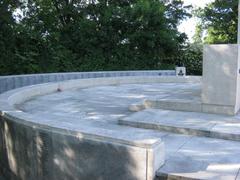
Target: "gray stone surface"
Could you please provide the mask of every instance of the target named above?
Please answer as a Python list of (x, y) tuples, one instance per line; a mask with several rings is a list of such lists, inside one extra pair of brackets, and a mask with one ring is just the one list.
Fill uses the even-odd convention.
[[(120, 135), (116, 141), (114, 135), (110, 134), (105, 136), (99, 136), (97, 132), (95, 133), (95, 137), (91, 136), (80, 131), (73, 134), (68, 131), (58, 131), (57, 129), (51, 128), (46, 129), (42, 126), (38, 127), (36, 124), (32, 126), (28, 123), (21, 123), (17, 120), (11, 120), (11, 118), (5, 118), (1, 120), (2, 125), (1, 126), (1, 130), (4, 137), (5, 145), (6, 148), (1, 149), (2, 157), (7, 159), (6, 160), (0, 159), (0, 164), (18, 178), (22, 180), (35, 179), (75, 179), (79, 177), (82, 179), (106, 179), (110, 178), (119, 179), (142, 179), (151, 180), (155, 175), (156, 170), (164, 163), (164, 145), (162, 142), (155, 144), (154, 142), (152, 148), (149, 146), (146, 148), (140, 146), (128, 145), (127, 141), (131, 142), (131, 140), (126, 137)], [(16, 179), (11, 175), (4, 173), (7, 177), (7, 179)], [(142, 139), (139, 139), (140, 142), (134, 142), (134, 144), (144, 143)], [(151, 145), (153, 139), (149, 141)], [(91, 129), (91, 126), (85, 128)]]
[(213, 139), (211, 138), (202, 138), (194, 137), (189, 140), (175, 153), (166, 158), (168, 159), (163, 167), (158, 170), (158, 176), (163, 177), (167, 176), (168, 178), (183, 179), (209, 179), (216, 180), (214, 179), (231, 180), (235, 180), (239, 170), (240, 166), (240, 147), (240, 143), (231, 141)]
[(233, 115), (239, 111), (240, 105), (240, 75), (239, 73), (240, 59), (238, 56), (238, 45), (234, 44), (223, 44), (219, 45), (208, 45), (204, 46), (203, 55), (203, 66), (202, 95), (203, 111), (206, 112), (225, 114)]
[[(179, 111), (196, 112), (202, 112), (202, 103), (198, 101), (193, 100), (189, 100), (169, 99), (164, 100), (164, 99), (157, 100), (155, 99), (146, 99), (143, 103), (145, 108), (161, 109), (170, 110)], [(139, 109), (141, 110), (140, 107)], [(142, 109), (144, 109), (143, 107)]]
[(53, 171), (54, 179), (75, 179), (79, 178), (88, 180), (89, 179), (107, 179), (112, 178), (121, 180), (124, 179), (145, 179), (147, 176), (146, 172), (147, 166), (146, 162), (147, 156), (146, 149), (139, 148), (129, 147), (121, 145), (105, 142), (106, 143), (87, 140), (83, 138), (81, 139), (55, 134), (57, 135), (53, 135)]
[[(87, 82), (91, 87), (84, 87), (76, 89), (69, 89), (65, 87), (76, 87), (76, 81), (68, 82), (61, 84), (63, 91), (49, 94), (47, 86), (41, 86), (40, 94), (46, 94), (41, 96), (37, 96), (30, 99), (26, 97), (32, 93), (28, 88), (21, 89), (28, 93), (25, 98), (18, 90), (4, 94), (1, 98), (6, 98), (12, 102), (4, 105), (7, 101), (0, 99), (0, 105), (5, 108), (5, 111), (1, 111), (2, 115), (10, 119), (14, 117), (19, 117), (15, 121), (21, 124), (21, 127), (29, 126), (36, 132), (28, 135), (35, 138), (24, 139), (22, 143), (29, 143), (26, 147), (19, 144), (12, 146), (11, 141), (7, 142), (7, 146), (10, 151), (2, 151), (0, 146), (0, 151), (5, 152), (15, 152), (11, 154), (19, 154), (14, 148), (22, 149), (26, 152), (33, 148), (31, 152), (21, 156), (20, 160), (31, 157), (34, 152), (36, 155), (36, 159), (31, 166), (36, 167), (40, 179), (45, 179), (44, 174), (55, 179), (76, 179), (76, 175), (88, 179), (113, 179), (112, 176), (117, 177), (116, 179), (152, 179), (155, 170), (161, 180), (163, 176), (170, 178), (183, 179), (195, 178), (204, 179), (236, 179), (240, 168), (239, 150), (240, 144), (236, 141), (228, 141), (219, 139), (176, 134), (169, 132), (139, 129), (126, 126), (119, 126), (118, 120), (131, 115), (131, 112), (127, 110), (129, 105), (144, 100), (144, 98), (155, 98), (156, 94), (161, 98), (169, 98), (176, 97), (180, 91), (184, 95), (184, 91), (193, 87), (200, 88), (200, 83), (169, 83), (175, 80), (173, 79), (168, 83), (158, 82), (151, 78), (151, 83), (145, 84), (140, 83), (145, 81), (136, 79), (131, 80), (131, 84), (126, 84), (118, 85), (122, 82), (118, 79), (114, 85), (108, 85), (93, 87), (95, 82)], [(190, 115), (176, 115), (172, 117), (178, 118), (177, 126), (184, 128), (185, 127), (199, 129), (198, 123), (202, 123), (200, 127), (210, 129), (211, 124), (216, 121), (216, 131), (222, 131), (230, 132), (229, 125), (237, 122), (227, 115), (222, 121), (217, 118), (222, 116), (206, 115), (208, 116), (184, 112)], [(7, 133), (7, 128), (1, 119), (0, 128), (4, 130), (1, 137), (7, 136), (10, 140), (12, 135), (17, 136), (18, 141), (21, 141), (21, 136), (26, 136), (25, 131), (20, 129)], [(169, 119), (169, 127), (173, 127), (174, 123), (169, 115), (175, 113), (165, 113), (163, 117)], [(8, 163), (10, 162), (12, 167), (14, 167), (14, 158), (8, 159), (8, 153), (3, 153)], [(158, 169), (162, 165), (163, 155), (162, 141), (165, 145), (165, 165)], [(24, 177), (25, 168), (18, 168), (17, 175), (20, 171)], [(27, 101), (16, 105), (12, 107), (11, 103), (21, 102), (27, 99)], [(30, 167), (22, 162), (21, 167)], [(150, 163), (152, 168), (143, 168)], [(5, 144), (6, 142), (0, 138), (0, 143)], [(5, 162), (0, 158), (1, 165)], [(17, 93), (13, 97), (10, 93)], [(44, 131), (51, 132), (45, 135)], [(146, 159), (146, 154), (148, 154), (148, 162)], [(135, 80), (139, 84), (133, 84)], [(149, 176), (144, 175), (147, 171)], [(32, 87), (32, 91), (37, 90)], [(235, 128), (236, 133), (239, 128)], [(42, 164), (43, 160), (47, 164)], [(82, 174), (85, 169), (86, 174)], [(239, 119), (238, 115), (234, 118)], [(36, 92), (30, 95), (36, 95)], [(175, 96), (172, 92), (176, 92)]]
[(239, 168), (238, 174), (236, 178), (236, 180), (240, 180), (240, 170)]
[[(22, 91), (15, 90), (4, 94), (8, 97), (6, 103), (9, 103), (10, 107), (6, 107), (2, 104), (5, 121), (9, 126), (19, 129), (6, 133), (7, 129), (4, 124), (4, 134), (10, 134), (5, 140), (14, 138), (12, 141), (20, 146), (12, 147), (12, 145), (7, 145), (7, 157), (9, 164), (9, 170), (22, 179), (26, 179), (37, 175), (36, 179), (52, 179), (81, 177), (91, 178), (90, 174), (85, 173), (81, 174), (77, 169), (73, 168), (66, 162), (72, 162), (72, 167), (82, 168), (79, 164), (79, 159), (72, 161), (64, 159), (62, 155), (57, 156), (63, 158), (60, 168), (55, 166), (54, 161), (55, 154), (53, 152), (57, 149), (56, 154), (59, 154), (59, 148), (64, 146), (63, 142), (71, 142), (74, 138), (86, 140), (90, 139), (96, 146), (98, 141), (103, 147), (105, 143), (115, 147), (113, 149), (131, 161), (129, 162), (123, 158), (120, 159), (128, 166), (127, 170), (132, 172), (122, 172), (117, 165), (118, 164), (122, 167), (121, 163), (112, 164), (111, 161), (106, 159), (106, 165), (99, 169), (100, 174), (96, 172), (95, 176), (101, 177), (105, 179), (112, 176), (121, 179), (127, 177), (131, 179), (153, 179), (156, 171), (164, 162), (164, 145), (159, 139), (166, 134), (151, 131), (122, 127), (117, 124), (117, 119), (128, 114), (126, 103), (136, 95), (136, 92), (141, 85), (135, 84), (125, 84), (123, 89), (116, 86), (109, 86), (95, 87), (96, 82), (97, 81), (85, 81), (84, 87), (89, 85), (94, 87), (83, 89), (76, 89), (65, 91), (65, 87), (70, 88), (75, 87), (75, 81), (61, 84), (62, 92), (56, 92), (59, 84), (49, 84), (32, 87), (23, 88)], [(22, 105), (18, 103), (28, 100), (31, 96), (35, 97), (32, 102), (40, 102), (39, 98), (47, 98), (39, 106), (34, 108), (40, 114), (29, 111), (20, 112)], [(89, 149), (86, 144), (82, 143), (83, 151), (76, 147), (76, 141), (70, 149), (70, 150), (78, 152), (79, 158), (83, 158), (83, 153), (90, 157), (95, 153)], [(161, 80), (152, 78), (139, 78), (122, 79), (116, 78), (112, 83), (141, 82), (148, 81), (153, 82)], [(154, 85), (158, 86), (158, 84), (146, 84), (147, 88), (143, 92), (148, 96), (154, 95)], [(111, 153), (111, 149), (109, 146), (109, 151), (104, 150), (105, 154), (108, 158), (114, 159), (121, 155)], [(105, 94), (111, 87), (114, 93), (106, 97), (100, 96)], [(72, 92), (81, 90), (87, 93), (83, 96)], [(112, 171), (107, 169), (113, 168), (119, 169), (120, 176)], [(99, 162), (91, 162), (87, 167), (95, 167), (91, 163), (100, 167)], [(113, 79), (104, 79), (99, 83), (111, 83)], [(131, 156), (133, 160), (121, 150), (122, 145)], [(102, 153), (100, 153), (93, 159), (102, 162), (101, 157)], [(116, 97), (116, 104), (109, 103), (109, 99)], [(61, 132), (66, 134), (67, 141), (60, 137)], [(10, 157), (9, 152), (14, 155), (14, 160), (9, 161)], [(41, 127), (44, 132), (38, 133), (37, 129)], [(25, 159), (29, 159), (32, 163), (26, 164)], [(80, 107), (82, 102), (87, 102), (88, 107), (84, 104)], [(91, 99), (92, 94), (95, 94), (96, 99)], [(58, 138), (60, 145), (55, 145)], [(80, 161), (81, 166), (87, 162)], [(120, 162), (117, 158), (112, 162)], [(132, 167), (127, 164), (136, 164)], [(131, 94), (126, 94), (129, 89)], [(89, 100), (86, 96), (90, 93)], [(53, 167), (53, 172), (48, 171)], [(29, 107), (35, 107), (33, 103)], [(68, 134), (68, 132), (76, 132), (72, 134)], [(94, 169), (89, 168), (90, 173)], [(15, 104), (15, 108), (10, 106)], [(103, 171), (105, 175), (100, 175)], [(79, 100), (77, 97), (84, 98)], [(70, 97), (74, 94), (76, 97)], [(121, 91), (126, 88), (125, 92)], [(118, 98), (115, 93), (119, 94)], [(100, 101), (98, 97), (102, 97)], [(77, 106), (75, 108), (70, 105)], [(21, 124), (22, 128), (17, 124)], [(30, 146), (28, 150), (27, 144)], [(33, 159), (36, 155), (37, 159)], [(29, 170), (33, 167), (33, 171)], [(134, 173), (134, 177), (130, 176)], [(28, 144), (33, 139), (34, 141)], [(64, 95), (61, 93), (68, 93)], [(24, 138), (25, 136), (30, 139)], [(38, 95), (45, 94), (41, 96)]]
[(233, 117), (229, 116), (209, 114), (192, 112), (188, 112), (172, 111), (156, 109), (146, 109), (146, 110), (135, 113), (129, 116), (125, 117), (119, 120), (119, 123), (123, 125), (128, 125), (134, 127), (144, 128), (149, 129), (156, 129), (162, 131), (166, 131), (184, 134), (212, 137), (216, 138), (233, 140), (240, 141), (240, 115), (234, 116)]
[(171, 155), (175, 154), (184, 144), (190, 140), (193, 136), (186, 135), (182, 135), (170, 133), (165, 133), (167, 134), (162, 137), (161, 136), (161, 140), (164, 142), (166, 149), (165, 147), (165, 151), (166, 157), (165, 155), (166, 162), (171, 156)]
[(109, 71), (103, 72), (105, 71), (99, 72), (82, 72), (64, 73), (60, 73), (40, 74), (18, 75), (6, 76), (0, 76), (0, 93), (13, 89), (25, 86), (50, 82), (56, 82), (65, 80), (76, 79), (90, 78), (109, 77), (130, 76), (175, 76), (176, 74), (174, 70), (154, 70), (152, 71)]
[(29, 113), (44, 116), (49, 116), (57, 115), (63, 117), (71, 117), (77, 119), (82, 119), (91, 120), (98, 119), (102, 121), (108, 121), (116, 120), (120, 118), (129, 114), (128, 107), (130, 104), (138, 102), (147, 98), (156, 98), (157, 95), (159, 99), (160, 98), (179, 97), (183, 94), (185, 89), (189, 90), (192, 87), (197, 89), (197, 87), (200, 88), (200, 84), (189, 83), (185, 84), (177, 83), (151, 83), (147, 84), (128, 84), (109, 86), (103, 86), (65, 91), (59, 93), (51, 94), (35, 98), (19, 106), (20, 109)]

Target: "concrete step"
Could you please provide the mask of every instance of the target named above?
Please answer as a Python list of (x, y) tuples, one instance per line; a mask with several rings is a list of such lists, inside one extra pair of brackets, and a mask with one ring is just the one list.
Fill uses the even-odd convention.
[(171, 98), (165, 99), (159, 99), (149, 98), (137, 103), (133, 104), (130, 105), (128, 109), (133, 112), (135, 112), (142, 111), (142, 110), (150, 108), (154, 109), (158, 109), (171, 110), (178, 111), (197, 112), (202, 112), (202, 104), (200, 101), (193, 99), (194, 100), (184, 99), (169, 99)]
[(166, 160), (164, 165), (159, 169), (156, 174), (156, 180), (168, 179), (181, 180), (197, 179), (206, 180), (240, 180), (240, 142), (234, 141), (211, 138), (203, 137), (199, 137), (184, 135), (174, 134), (169, 134), (161, 138), (165, 144), (166, 148)]
[(189, 112), (173, 111), (158, 109), (147, 109), (142, 111), (134, 113), (132, 115), (123, 118), (118, 121), (119, 124), (124, 125), (140, 128), (148, 129), (152, 129), (156, 130), (189, 135), (208, 137), (229, 140), (240, 141), (240, 119), (239, 115), (235, 116), (230, 116), (210, 114), (194, 112)]
[(158, 100), (154, 99), (146, 99), (143, 103), (145, 108), (161, 109), (170, 110), (179, 111), (196, 112), (202, 112), (202, 103), (198, 101), (193, 100), (179, 99), (162, 99)]

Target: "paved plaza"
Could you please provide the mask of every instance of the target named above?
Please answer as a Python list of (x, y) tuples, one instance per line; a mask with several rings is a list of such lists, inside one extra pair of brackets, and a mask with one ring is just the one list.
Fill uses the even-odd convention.
[(128, 107), (133, 104), (138, 103), (148, 99), (155, 99), (167, 101), (184, 101), (199, 102), (201, 93), (201, 85), (198, 83), (149, 83), (144, 84), (126, 84), (110, 86), (101, 86), (82, 89), (75, 89), (63, 91), (36, 97), (16, 106), (23, 111), (33, 115), (38, 115), (39, 119), (34, 119), (39, 123), (45, 123), (55, 127), (74, 130), (89, 132), (96, 130), (98, 134), (103, 135), (111, 134), (120, 139), (129, 138), (135, 143), (140, 145), (143, 140), (153, 141), (159, 138), (165, 143), (165, 163), (157, 172), (157, 179), (172, 178), (213, 179), (233, 180), (240, 179), (239, 169), (240, 171), (240, 115), (233, 116), (209, 114), (196, 112), (177, 111), (158, 109), (147, 109), (136, 112), (131, 112)]

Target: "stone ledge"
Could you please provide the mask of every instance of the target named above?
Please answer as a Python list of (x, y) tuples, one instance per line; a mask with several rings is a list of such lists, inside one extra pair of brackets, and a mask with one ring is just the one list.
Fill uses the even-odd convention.
[(4, 76), (0, 76), (0, 93), (2, 93), (9, 90), (14, 89), (21, 87), (37, 84), (52, 82), (57, 82), (67, 80), (80, 79), (97, 78), (108, 77), (137, 76), (175, 76), (176, 74), (174, 70), (155, 70), (147, 71), (141, 70), (143, 71), (112, 71), (90, 72), (80, 72), (62, 73), (58, 73), (36, 74), (18, 75)]
[(232, 116), (236, 114), (234, 108), (235, 110), (234, 106), (229, 106), (210, 104), (204, 104), (200, 101), (196, 100), (189, 100), (169, 99), (144, 99), (146, 100), (140, 102), (136, 104), (131, 104), (128, 108), (129, 110), (133, 112), (137, 112), (141, 111), (145, 109), (150, 109), (148, 108), (157, 109), (170, 110), (177, 111), (194, 112), (198, 112), (215, 114), (230, 115)]
[(229, 140), (240, 141), (240, 116), (235, 117), (219, 115), (212, 114), (208, 114), (193, 112), (168, 111), (166, 110), (148, 109), (140, 112), (135, 113), (127, 117), (123, 118), (119, 120), (119, 124), (134, 127), (148, 129), (152, 129), (161, 131), (198, 136), (209, 137), (213, 138)]
[[(178, 81), (185, 82), (195, 80), (189, 77), (183, 78), (169, 77), (165, 78), (159, 77), (122, 77), (110, 78), (92, 79), (86, 79), (66, 81), (55, 83), (49, 83), (25, 87), (13, 90), (0, 95), (1, 125), (0, 124), (1, 132), (2, 142), (6, 142), (11, 135), (13, 143), (18, 145), (12, 149), (16, 159), (16, 163), (21, 164), (21, 168), (16, 170), (9, 160), (9, 147), (7, 143), (2, 150), (5, 154), (5, 157), (10, 163), (8, 168), (16, 174), (20, 171), (26, 171), (27, 175), (31, 176), (28, 172), (28, 166), (27, 162), (23, 162), (21, 155), (29, 151), (33, 152), (32, 156), (24, 158), (34, 161), (33, 162), (37, 161), (34, 156), (34, 149), (24, 149), (28, 142), (40, 132), (44, 134), (39, 137), (42, 141), (47, 143), (46, 147), (43, 143), (43, 153), (50, 153), (45, 160), (50, 163), (54, 170), (52, 173), (48, 171), (43, 173), (46, 178), (52, 178), (56, 173), (58, 177), (67, 177), (66, 172), (59, 171), (54, 158), (58, 157), (58, 161), (65, 163), (69, 161), (76, 167), (84, 168), (84, 164), (87, 163), (87, 167), (94, 167), (98, 164), (98, 172), (103, 171), (107, 173), (102, 178), (114, 178), (118, 176), (115, 172), (111, 171), (112, 167), (123, 171), (121, 177), (129, 179), (144, 179), (149, 180), (155, 178), (155, 173), (164, 163), (164, 144), (159, 138), (138, 133), (143, 130), (138, 130), (134, 131), (134, 135), (127, 132), (116, 132), (82, 124), (80, 128), (75, 130), (62, 127), (54, 126), (51, 124), (41, 124), (37, 123), (42, 117), (31, 115), (18, 110), (15, 105), (36, 96), (56, 92), (59, 88), (64, 91), (70, 89), (91, 87), (101, 85), (109, 85), (129, 83), (149, 83), (172, 82)], [(70, 159), (62, 154), (63, 150), (59, 151), (63, 146), (79, 158), (75, 161)], [(74, 168), (67, 173), (82, 177), (92, 178), (95, 173), (83, 174)], [(90, 157), (94, 157), (93, 164), (83, 161), (85, 156)], [(36, 163), (31, 165), (36, 168), (31, 172), (34, 176), (34, 171), (43, 170)], [(96, 151), (88, 151), (89, 143), (93, 146), (97, 148)], [(121, 162), (122, 166), (128, 168), (121, 169), (116, 162)], [(103, 161), (101, 151), (104, 151), (104, 157), (109, 160)], [(33, 147), (37, 146), (36, 139), (32, 143)], [(103, 167), (99, 164), (102, 160), (105, 164)], [(92, 168), (88, 168), (85, 172), (91, 172)], [(45, 122), (51, 122), (50, 118)], [(23, 148), (23, 152), (18, 150)], [(84, 163), (79, 163), (79, 159)], [(110, 147), (106, 149), (101, 147)], [(128, 157), (126, 160), (122, 157)], [(20, 173), (16, 176), (22, 176)]]
[[(123, 141), (117, 140), (109, 136), (108, 137), (104, 136), (96, 138), (96, 135), (85, 135), (85, 133), (62, 130), (52, 127), (45, 128), (36, 124), (28, 125), (21, 123), (20, 119), (16, 120), (7, 116), (1, 117), (0, 125), (1, 131), (1, 142), (6, 142), (0, 147), (1, 155), (0, 162), (11, 172), (17, 177), (21, 179), (63, 179), (72, 177), (79, 177), (89, 179), (94, 179), (98, 177), (105, 179), (113, 178), (128, 179), (152, 180), (155, 176), (155, 172), (164, 164), (164, 144), (161, 142), (153, 145), (146, 148), (127, 144), (126, 138)], [(38, 171), (42, 172), (39, 176)], [(38, 158), (43, 156), (44, 158)], [(11, 179), (11, 177), (6, 178)], [(5, 163), (2, 160), (4, 159)]]

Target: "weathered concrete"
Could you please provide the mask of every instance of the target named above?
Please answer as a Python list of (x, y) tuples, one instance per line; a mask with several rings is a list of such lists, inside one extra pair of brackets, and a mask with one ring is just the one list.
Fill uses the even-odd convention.
[[(176, 142), (181, 141), (182, 138), (183, 145), (179, 147), (176, 151), (170, 154), (166, 158), (166, 162), (164, 166), (159, 169), (157, 174), (158, 178), (156, 179), (193, 179), (230, 180), (236, 180), (240, 167), (240, 142), (236, 142), (217, 139), (198, 137), (194, 137), (186, 139), (184, 136), (176, 139), (175, 138), (176, 135), (172, 135), (171, 141)], [(162, 138), (166, 145), (169, 143)]]
[[(147, 83), (166, 82), (171, 86), (171, 82), (176, 81), (175, 77), (164, 78), (144, 77), (131, 77), (127, 78), (109, 78), (81, 80), (68, 81), (60, 83), (53, 83), (27, 87), (10, 91), (0, 96), (0, 103), (2, 118), (2, 135), (5, 149), (2, 149), (8, 164), (4, 170), (12, 173), (7, 177), (15, 180), (15, 176), (21, 179), (26, 179), (30, 177), (37, 179), (45, 178), (52, 179), (82, 177), (87, 179), (97, 177), (101, 177), (104, 179), (111, 177), (122, 179), (153, 179), (157, 170), (164, 164), (164, 145), (159, 136), (148, 131), (137, 129), (127, 129), (116, 124), (112, 123), (108, 124), (99, 122), (103, 117), (94, 121), (86, 121), (88, 116), (80, 116), (80, 119), (70, 115), (68, 110), (73, 110), (69, 105), (68, 100), (63, 101), (56, 96), (65, 98), (64, 92), (72, 94), (71, 90), (76, 92), (76, 88), (87, 88), (92, 87), (98, 91), (102, 87), (95, 87), (99, 85), (113, 85), (126, 84), (125, 87), (140, 87), (140, 85), (134, 84), (129, 85), (129, 83)], [(51, 111), (50, 107), (57, 108), (61, 108), (67, 112), (65, 117), (61, 110), (56, 113), (49, 113), (43, 109), (34, 108), (41, 114), (26, 113), (15, 107), (21, 107), (21, 103), (34, 97), (39, 98), (43, 97), (48, 99), (45, 104), (47, 109)], [(191, 78), (179, 78), (179, 82), (192, 82)], [(95, 157), (90, 162), (82, 160), (86, 157)], [(155, 93), (155, 89), (149, 89), (147, 93), (150, 95)], [(61, 104), (55, 104), (55, 100), (62, 102), (67, 102), (66, 106)], [(28, 164), (22, 159), (27, 159), (32, 160), (32, 164)], [(101, 167), (100, 163), (105, 165), (94, 172), (95, 167)], [(108, 119), (115, 120), (111, 113)], [(102, 114), (106, 108), (100, 107)], [(130, 99), (122, 91), (125, 98)], [(9, 144), (9, 140), (17, 146)], [(90, 88), (85, 91), (91, 93)], [(117, 173), (111, 169), (118, 169)], [(103, 160), (102, 158), (103, 151), (105, 155)], [(68, 118), (73, 118), (71, 123)], [(60, 147), (66, 147), (63, 151)], [(50, 167), (54, 170), (49, 172)], [(145, 85), (151, 87), (150, 83)], [(56, 90), (61, 89), (62, 93)], [(95, 113), (93, 119), (97, 117)], [(64, 152), (67, 156), (62, 156)], [(107, 86), (105, 90), (111, 87)], [(49, 106), (52, 100), (52, 106)], [(88, 141), (92, 142), (90, 146)], [(48, 98), (53, 95), (52, 99)], [(33, 171), (29, 170), (33, 167)], [(41, 103), (41, 100), (36, 101)], [(119, 104), (119, 99), (116, 104)], [(42, 132), (40, 135), (38, 131)], [(44, 158), (38, 158), (39, 156)]]
[(164, 89), (162, 89), (163, 92), (160, 92), (154, 96), (149, 97), (145, 97), (145, 99), (136, 103), (134, 103), (129, 106), (129, 110), (134, 112), (137, 111), (137, 112), (142, 110), (145, 109), (151, 108), (156, 109), (161, 109), (178, 111), (197, 112), (202, 112), (201, 91), (201, 83), (197, 81), (195, 81), (195, 83), (190, 84), (181, 86), (177, 85), (174, 87), (169, 87), (168, 86), (169, 90), (163, 97), (164, 92)]
[(106, 179), (110, 178), (123, 179), (153, 179), (156, 170), (163, 164), (164, 152), (163, 143), (159, 142), (152, 144), (152, 148), (149, 146), (146, 148), (138, 146), (128, 145), (127, 140), (126, 137), (121, 141), (120, 137), (116, 142), (110, 134), (107, 136), (102, 136), (90, 135), (83, 133), (60, 130), (50, 127), (38, 126), (37, 124), (25, 122), (24, 124), (15, 119), (4, 118), (0, 120), (3, 127), (2, 129), (1, 139), (2, 137), (5, 145), (1, 147), (2, 157), (6, 161), (0, 161), (1, 168), (10, 173), (4, 175), (9, 179), (77, 179), (81, 176), (81, 179)]
[[(1, 133), (0, 138), (0, 153), (5, 155), (0, 157), (0, 166), (9, 167), (4, 169), (0, 168), (9, 179), (16, 179), (20, 177), (31, 179), (74, 179), (90, 179), (132, 179), (153, 178), (155, 171), (161, 180), (164, 176), (186, 179), (196, 177), (200, 179), (234, 179), (238, 176), (240, 160), (233, 157), (239, 157), (240, 145), (237, 141), (228, 141), (214, 138), (196, 137), (189, 135), (174, 134), (170, 132), (148, 130), (118, 125), (118, 120), (130, 115), (128, 106), (135, 103), (141, 102), (145, 99), (179, 99), (186, 100), (194, 96), (194, 87), (199, 95), (201, 78), (181, 78), (133, 77), (127, 78), (112, 78), (80, 80), (63, 82), (55, 84), (45, 84), (18, 89), (4, 93), (0, 98), (1, 113), (3, 118), (0, 122)], [(185, 120), (186, 116), (180, 118), (175, 114), (178, 119), (178, 125), (190, 128), (193, 127), (198, 128), (194, 122), (202, 122), (198, 114), (194, 115), (189, 113), (189, 122)], [(232, 121), (228, 122), (225, 127), (220, 124), (216, 124), (216, 131), (232, 131)], [(32, 163), (20, 162), (24, 159), (30, 159), (34, 156)], [(29, 164), (37, 169), (29, 173)], [(203, 128), (208, 127), (208, 121), (201, 124)], [(164, 166), (161, 166), (164, 155), (166, 160)], [(215, 119), (208, 117), (210, 122)], [(173, 120), (170, 126), (174, 127)], [(16, 146), (12, 140), (17, 141)], [(17, 152), (23, 148), (23, 152)], [(32, 174), (38, 175), (32, 178)], [(235, 125), (236, 133), (238, 129)]]
[(143, 103), (144, 108), (164, 109), (167, 110), (181, 111), (194, 112), (202, 112), (202, 103), (198, 101), (188, 100), (184, 100), (174, 99), (176, 100), (170, 99), (165, 99), (167, 100), (162, 99), (158, 100), (154, 99), (146, 99)]
[(123, 118), (119, 120), (119, 124), (135, 127), (141, 128), (152, 129), (176, 133), (200, 136), (210, 137), (222, 139), (233, 140), (240, 141), (240, 115), (235, 116), (233, 117), (221, 115), (208, 114), (202, 113), (190, 112), (172, 111), (166, 110), (148, 109), (143, 111), (135, 113), (129, 116)]
[(235, 180), (240, 180), (240, 170), (239, 168), (238, 174)]
[(136, 76), (175, 76), (176, 74), (174, 70), (153, 70), (151, 71), (112, 71), (90, 72), (80, 72), (64, 73), (60, 73), (38, 74), (19, 75), (5, 76), (0, 76), (0, 93), (13, 89), (25, 86), (37, 84), (52, 82), (58, 82), (66, 80), (79, 79), (97, 78), (108, 77), (120, 77), (125, 76), (123, 77)]
[(226, 45), (208, 45), (204, 46), (203, 55), (203, 74), (202, 79), (203, 77), (202, 84), (202, 104), (203, 102), (202, 108), (203, 112), (207, 112), (225, 114), (234, 115), (239, 110), (240, 106), (240, 99), (239, 101), (240, 93), (240, 85), (239, 68), (240, 60), (238, 57), (238, 45), (228, 44)]
[[(5, 175), (9, 179), (15, 179), (15, 177), (22, 179), (75, 179), (79, 177), (82, 179), (97, 179), (95, 178), (106, 179), (110, 177), (118, 179), (153, 179), (156, 171), (164, 162), (164, 145), (159, 139), (153, 138), (149, 141), (137, 137), (138, 141), (135, 142), (120, 134), (105, 132), (98, 128), (93, 129), (92, 133), (88, 133), (92, 126), (83, 126), (83, 129), (89, 128), (85, 132), (77, 131), (62, 130), (56, 128), (29, 122), (29, 118), (27, 121), (15, 119), (7, 116), (1, 119), (1, 138), (4, 142), (4, 146), (1, 147), (2, 157), (7, 161), (0, 161), (2, 167), (6, 171), (11, 172), (11, 175)], [(145, 133), (145, 138), (149, 139)]]

